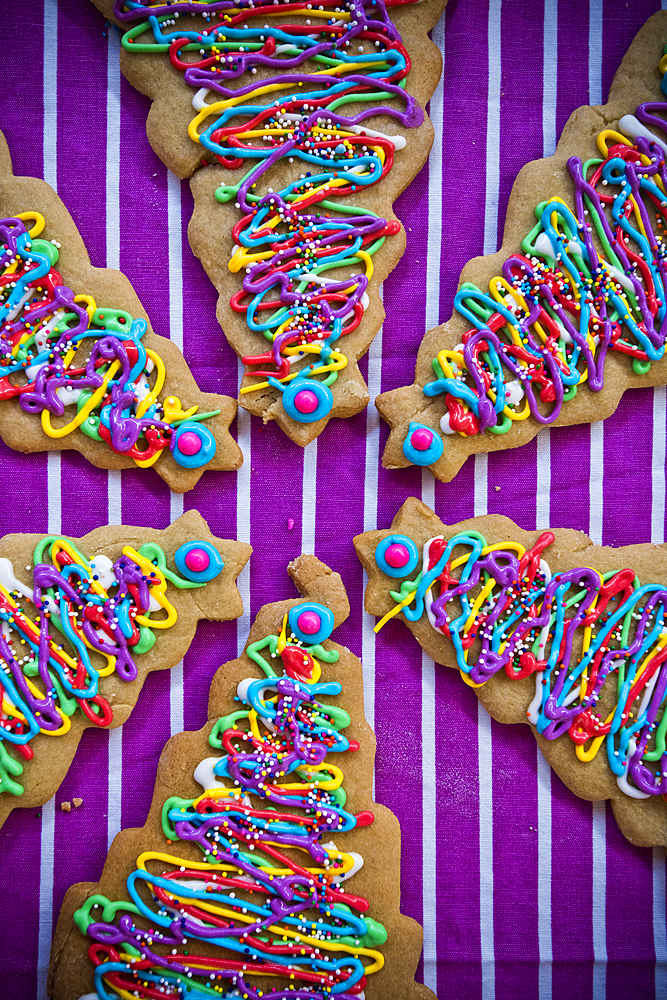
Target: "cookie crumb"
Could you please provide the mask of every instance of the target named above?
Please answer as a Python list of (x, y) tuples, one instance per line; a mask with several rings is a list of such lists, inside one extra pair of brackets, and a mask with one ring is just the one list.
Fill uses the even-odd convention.
[(500, 491), (500, 486), (497, 486), (497, 484), (494, 488), (496, 492)]
[(72, 801), (75, 808), (76, 808), (80, 807), (83, 803), (83, 799), (79, 797), (74, 797)]
[(60, 805), (61, 811), (69, 813), (70, 812), (72, 807), (70, 802), (68, 801), (62, 801)]

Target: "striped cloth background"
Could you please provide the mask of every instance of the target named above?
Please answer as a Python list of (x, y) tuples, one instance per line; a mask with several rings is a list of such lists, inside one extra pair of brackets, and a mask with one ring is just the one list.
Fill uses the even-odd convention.
[[(0, 998), (43, 999), (51, 935), (68, 884), (99, 876), (109, 843), (121, 826), (141, 825), (146, 817), (160, 750), (171, 733), (204, 724), (209, 682), (216, 668), (243, 646), (250, 618), (264, 602), (293, 595), (284, 566), (301, 551), (314, 552), (342, 574), (350, 591), (353, 614), (337, 635), (364, 660), (367, 714), (378, 735), (376, 796), (399, 816), (403, 830), (402, 898), (404, 911), (425, 924), (424, 957), (417, 974), (442, 998), (489, 1000), (667, 998), (664, 851), (633, 848), (622, 838), (608, 809), (578, 800), (549, 772), (526, 728), (495, 725), (454, 672), (434, 668), (401, 625), (391, 622), (376, 639), (362, 606), (364, 579), (350, 544), (351, 534), (387, 524), (405, 497), (419, 495), (452, 524), (475, 513), (504, 512), (528, 529), (550, 525), (580, 528), (607, 544), (665, 540), (665, 390), (628, 392), (615, 416), (595, 426), (548, 431), (523, 449), (470, 460), (451, 485), (439, 484), (415, 468), (393, 474), (378, 468), (386, 434), (373, 407), (351, 420), (334, 422), (303, 453), (278, 431), (240, 414), (237, 432), (246, 460), (238, 474), (207, 474), (185, 499), (171, 494), (155, 474), (98, 472), (72, 453), (23, 457), (0, 445), (0, 529), (82, 534), (106, 522), (165, 526), (185, 508), (198, 507), (217, 534), (252, 542), (255, 554), (241, 584), (247, 614), (236, 623), (202, 624), (183, 666), (149, 678), (133, 716), (122, 730), (87, 732), (57, 798), (38, 811), (15, 811), (0, 833), (2, 912)], [(605, 101), (614, 72), (636, 31), (659, 4), (654, 0), (452, 0), (433, 37), (444, 52), (445, 76), (430, 106), (438, 137), (429, 163), (395, 207), (407, 227), (408, 253), (383, 288), (388, 317), (365, 363), (372, 395), (411, 381), (416, 350), (424, 331), (450, 315), (459, 270), (469, 257), (496, 249), (513, 178), (524, 162), (552, 152), (566, 118), (577, 105)], [(147, 145), (144, 126), (148, 104), (118, 74), (118, 38), (86, 0), (24, 0), (7, 8), (3, 20), (1, 126), (8, 138), (17, 174), (42, 176), (56, 188), (76, 220), (95, 265), (121, 267), (132, 280), (157, 330), (180, 344), (202, 388), (236, 394), (239, 367), (215, 323), (215, 294), (184, 235), (193, 205), (188, 187), (169, 175)], [(59, 802), (81, 796), (83, 807), (63, 814)]]

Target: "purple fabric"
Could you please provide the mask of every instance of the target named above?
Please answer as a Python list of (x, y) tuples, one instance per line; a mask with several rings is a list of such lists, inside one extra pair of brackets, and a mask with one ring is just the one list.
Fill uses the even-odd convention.
[[(341, 572), (349, 590), (353, 612), (336, 637), (365, 658), (368, 709), (377, 733), (376, 795), (403, 823), (402, 908), (426, 926), (425, 960), (417, 973), (444, 998), (483, 1000), (667, 997), (664, 852), (632, 847), (620, 834), (609, 810), (577, 799), (544, 767), (528, 728), (491, 724), (455, 672), (433, 667), (399, 622), (390, 622), (375, 640), (362, 604), (364, 578), (350, 543), (353, 533), (386, 525), (408, 495), (423, 495), (420, 470), (386, 471), (376, 463), (388, 434), (373, 407), (351, 420), (332, 422), (305, 454), (272, 426), (245, 417), (239, 422), (247, 461), (239, 474), (206, 474), (183, 504), (199, 510), (222, 537), (247, 534), (255, 550), (247, 580), (252, 616), (264, 602), (294, 595), (285, 567), (305, 546)], [(460, 268), (471, 257), (496, 248), (512, 183), (522, 164), (544, 154), (576, 106), (605, 97), (622, 55), (658, 0), (535, 0), (452, 0), (434, 36), (445, 44), (445, 78), (433, 103), (437, 152), (395, 207), (407, 230), (408, 251), (383, 288), (387, 316), (382, 337), (382, 361), (361, 362), (378, 390), (409, 383), (424, 328), (449, 317)], [(0, 122), (8, 140), (16, 174), (55, 177), (60, 195), (74, 217), (95, 265), (105, 266), (117, 256), (160, 334), (173, 336), (182, 294), (184, 352), (202, 388), (237, 394), (237, 362), (215, 322), (215, 292), (186, 242), (192, 203), (188, 185), (173, 181), (144, 136), (148, 101), (120, 80), (120, 155), (114, 153), (116, 45), (89, 0), (26, 0), (5, 12), (2, 56), (6, 96)], [(202, 623), (186, 660), (182, 688), (173, 691), (168, 671), (150, 676), (122, 735), (88, 730), (53, 807), (15, 811), (0, 832), (4, 935), (0, 935), (0, 997), (43, 998), (49, 935), (68, 885), (99, 878), (114, 827), (142, 825), (150, 803), (159, 753), (173, 728), (197, 729), (205, 722), (208, 686), (217, 666), (233, 657), (248, 628), (248, 616), (239, 623)], [(485, 510), (508, 514), (527, 530), (548, 523), (590, 531), (609, 545), (664, 539), (664, 390), (630, 391), (604, 427), (555, 429), (540, 441), (466, 465), (451, 484), (434, 484), (436, 511), (450, 524)], [(152, 472), (128, 471), (114, 479), (70, 452), (48, 463), (46, 455), (23, 457), (0, 444), (2, 476), (1, 532), (61, 530), (77, 536), (120, 515), (128, 523), (165, 527), (180, 508)], [(114, 168), (120, 175), (120, 232), (114, 220)], [(60, 802), (81, 796), (84, 806), (63, 814)], [(169, 228), (169, 212), (180, 196), (180, 222)], [(591, 461), (591, 439), (602, 442), (602, 460)], [(433, 498), (433, 483), (426, 473), (423, 496)]]

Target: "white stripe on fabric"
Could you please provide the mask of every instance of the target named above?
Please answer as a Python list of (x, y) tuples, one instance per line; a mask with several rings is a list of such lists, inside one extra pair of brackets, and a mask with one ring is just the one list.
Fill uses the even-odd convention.
[(653, 389), (652, 464), (651, 541), (655, 544), (661, 544), (664, 540), (665, 504), (665, 466), (666, 456), (665, 433), (667, 413), (666, 400), (667, 396), (665, 386), (660, 386)]
[(488, 453), (475, 454), (474, 465), (474, 516), (476, 517), (488, 514)]
[[(606, 820), (605, 806), (604, 802), (593, 802), (592, 852), (593, 884), (592, 928), (594, 957), (593, 978), (593, 1000), (604, 1000), (606, 993), (606, 842), (605, 838)], [(589, 534), (596, 544), (602, 544), (603, 532), (603, 503), (604, 431), (602, 422), (591, 424), (590, 437), (590, 465), (589, 488), (590, 518)], [(589, 9), (589, 101), (591, 105), (602, 104), (602, 26), (603, 0), (590, 0)]]
[[(652, 454), (651, 543), (656, 544), (663, 544), (665, 540), (665, 457), (666, 391), (663, 386), (654, 388), (653, 407)], [(653, 848), (652, 868), (653, 936), (655, 954), (655, 998), (667, 997), (667, 922), (666, 918), (667, 900), (665, 869), (665, 853), (663, 847)], [(663, 9), (667, 8), (667, 0), (663, 0)]]
[(120, 90), (120, 71), (119, 64), (120, 42), (116, 31), (111, 25), (108, 30), (107, 63), (107, 123), (106, 196), (106, 267), (120, 269), (120, 121), (121, 113)]
[(590, 454), (589, 497), (590, 508), (589, 521), (589, 534), (595, 544), (601, 545), (603, 534), (603, 475), (604, 459), (603, 455), (604, 441), (604, 422), (600, 421), (590, 425)]
[[(433, 747), (436, 726), (435, 715), (435, 662), (422, 651), (421, 668), (421, 698), (422, 796), (422, 904), (423, 910), (422, 921), (424, 930), (423, 943), (423, 968), (424, 984), (436, 994), (437, 990), (437, 948), (436, 853), (437, 834), (436, 803), (435, 754)], [(435, 480), (429, 470), (423, 468), (421, 489), (422, 501), (433, 510), (435, 506)]]
[[(490, 717), (480, 702), (478, 702), (478, 772), (479, 794), (480, 918), (480, 944), (482, 975), (482, 1000), (495, 1000), (495, 964), (493, 915), (494, 901), (493, 858), (493, 814), (492, 791), (492, 738)], [(488, 513), (488, 454), (475, 455), (474, 480), (474, 514), (477, 518)]]
[(61, 473), (61, 452), (48, 452), (47, 457), (47, 508), (48, 528), (49, 534), (59, 534), (62, 529), (61, 522), (62, 496)]
[(436, 727), (435, 710), (435, 662), (423, 651), (421, 676), (422, 696), (421, 731), (423, 788), (422, 793), (422, 834), (423, 908), (422, 921), (424, 930), (423, 943), (423, 970), (424, 984), (437, 994), (437, 930), (438, 924), (436, 886), (436, 854), (437, 832), (436, 799), (436, 768), (434, 743)]
[(57, 191), (57, 77), (58, 55), (57, 39), (58, 25), (58, 0), (45, 0), (44, 4), (43, 67), (43, 106), (44, 110), (43, 133), (43, 178)]
[(491, 720), (482, 703), (478, 700), (478, 763), (479, 785), (479, 847), (480, 869), (480, 944), (482, 975), (482, 1000), (495, 1000), (494, 903), (493, 852), (492, 764), (492, 743)]
[(592, 803), (592, 877), (592, 930), (594, 958), (592, 1000), (606, 1000), (607, 947), (606, 942), (606, 810), (604, 800)]
[(603, 0), (590, 0), (589, 10), (589, 105), (602, 105), (602, 34), (603, 12)]
[(55, 846), (55, 795), (42, 807), (41, 818), (40, 879), (39, 896), (39, 920), (37, 970), (37, 997), (45, 997), (47, 977), (52, 939), (53, 921), (54, 858)]
[(109, 849), (114, 838), (121, 828), (122, 784), (122, 735), (123, 729), (122, 725), (117, 728), (109, 731), (108, 752), (108, 802), (107, 825), (107, 845)]
[(108, 497), (108, 523), (111, 525), (122, 525), (122, 487), (121, 470), (109, 470), (107, 487)]
[[(183, 297), (182, 246), (181, 182), (171, 171), (167, 170), (167, 213), (168, 235), (169, 315), (169, 326), (168, 335), (178, 348), (183, 351), (184, 336), (183, 321), (184, 316)], [(182, 732), (184, 728), (184, 661), (182, 660), (170, 670), (170, 692), (169, 696), (170, 714), (170, 735)], [(171, 524), (182, 515), (184, 510), (184, 495), (170, 492), (170, 518)]]
[(550, 442), (550, 429), (546, 428), (537, 435), (536, 485), (536, 529), (548, 528), (550, 524), (551, 467)]
[(182, 732), (185, 728), (184, 723), (184, 661), (180, 660), (170, 671), (170, 731), (171, 735)]
[(538, 819), (538, 937), (539, 959), (539, 1000), (552, 1000), (552, 964), (553, 958), (552, 935), (552, 812), (551, 769), (540, 750), (536, 748), (537, 756), (537, 797)]
[[(42, 808), (40, 860), (39, 913), (37, 974), (37, 996), (45, 996), (53, 926), (53, 907), (55, 832), (55, 795)], [(48, 506), (48, 524), (47, 529), (49, 534), (60, 534), (62, 529), (61, 518), (61, 498), (60, 453), (49, 453), (47, 472)]]
[(655, 999), (667, 997), (667, 938), (666, 901), (665, 852), (663, 847), (653, 847), (652, 868), (653, 912), (653, 930), (656, 965), (655, 972)]
[[(437, 930), (438, 922), (436, 908), (436, 807), (435, 754), (432, 750), (435, 731), (435, 663), (422, 651), (421, 690), (422, 752), (422, 921), (424, 929), (423, 946), (423, 983), (435, 993), (437, 989)], [(439, 297), (442, 245), (442, 139), (443, 117), (443, 76), (430, 101), (430, 115), (435, 131), (435, 139), (429, 159), (428, 202), (429, 221), (427, 239), (425, 322), (426, 330), (437, 326), (440, 321), (440, 304)], [(435, 481), (430, 471), (423, 469), (421, 480), (422, 501), (435, 510)], [(432, 39), (443, 55), (443, 64), (445, 54), (444, 13), (432, 31)]]
[[(120, 96), (119, 37), (111, 25), (108, 30), (107, 61), (106, 169), (106, 266), (118, 269), (120, 265)], [(108, 747), (107, 847), (122, 827), (122, 749), (123, 745), (122, 726), (109, 731)], [(108, 474), (108, 502), (109, 524), (122, 525), (122, 479), (120, 470), (110, 470)]]
[[(538, 978), (539, 1000), (551, 1000), (553, 987), (552, 898), (552, 820), (551, 769), (541, 752), (537, 748), (538, 867), (538, 930), (539, 974)], [(543, 33), (543, 92), (542, 105), (543, 157), (552, 156), (556, 147), (558, 12), (557, 0), (545, 2)], [(536, 529), (544, 529), (550, 526), (551, 469), (551, 431), (546, 427), (537, 435), (536, 489)]]
[[(238, 541), (250, 544), (250, 486), (251, 464), (251, 426), (250, 413), (239, 407), (237, 421), (237, 440), (243, 454), (243, 463), (237, 474), (237, 500), (236, 537)], [(244, 612), (237, 620), (237, 656), (242, 654), (250, 630), (251, 620), (250, 581), (250, 570), (248, 562), (238, 576), (237, 584), (243, 603)], [(245, 369), (239, 360), (239, 381)]]
[(184, 498), (183, 494), (177, 494), (170, 491), (170, 523), (172, 523), (182, 515), (184, 511)]
[(443, 74), (431, 99), (429, 113), (435, 132), (435, 138), (429, 159), (427, 252), (425, 324), (427, 331), (440, 323), (440, 286), (442, 239), (442, 160), (443, 114), (444, 89), (443, 85), (445, 48), (445, 15), (444, 13), (432, 31), (432, 40), (443, 55)]
[(431, 473), (425, 468), (422, 471), (421, 494), (422, 501), (433, 510), (435, 509), (435, 480)]
[(302, 527), (302, 553), (315, 555), (316, 506), (317, 502), (317, 437), (304, 448), (303, 461)]
[(182, 242), (181, 182), (171, 171), (167, 169), (167, 208), (168, 230), (169, 276), (169, 337), (179, 348), (182, 353), (184, 336), (183, 323), (184, 312), (183, 301)]
[[(40, 839), (39, 918), (37, 952), (37, 997), (45, 996), (53, 926), (54, 856), (55, 844), (55, 796), (42, 807)], [(43, 66), (43, 177), (56, 191), (57, 187), (57, 72), (58, 54), (57, 37), (58, 21), (57, 0), (44, 0)], [(62, 525), (61, 504), (62, 493), (61, 480), (61, 453), (49, 452), (47, 456), (47, 513), (49, 534), (60, 534)]]
[(498, 211), (500, 168), (499, 152), (500, 130), (501, 45), (501, 10), (502, 0), (490, 0), (488, 20), (488, 98), (486, 160), (486, 180), (484, 234), (484, 256), (496, 252), (498, 236)]
[[(364, 532), (377, 529), (378, 474), (380, 458), (380, 418), (373, 401), (381, 391), (381, 376), (383, 329), (382, 326), (371, 344), (368, 357), (368, 388), (371, 401), (366, 413), (367, 423), (364, 480), (364, 495), (363, 528)], [(365, 717), (369, 725), (374, 729), (375, 715), (376, 634), (373, 629), (374, 622), (371, 616), (365, 614), (362, 607), (362, 656), (364, 711)], [(364, 570), (363, 589), (364, 594), (368, 583), (368, 577)], [(383, 291), (381, 286), (380, 297)]]
[[(478, 701), (478, 751), (479, 819), (480, 895), (480, 941), (482, 980), (482, 1000), (495, 1000), (495, 987), (493, 841), (492, 774), (492, 737), (490, 716)], [(502, 0), (489, 0), (488, 25), (488, 99), (485, 177), (484, 255), (495, 253), (498, 243), (498, 211), (500, 168), (500, 96), (501, 74), (501, 12)], [(480, 516), (488, 512), (488, 454), (475, 455), (474, 475), (474, 515)]]
[(546, 1), (544, 8), (543, 46), (543, 106), (542, 110), (543, 144), (543, 157), (553, 156), (557, 143), (556, 128), (557, 95), (557, 77), (558, 9), (557, 0)]

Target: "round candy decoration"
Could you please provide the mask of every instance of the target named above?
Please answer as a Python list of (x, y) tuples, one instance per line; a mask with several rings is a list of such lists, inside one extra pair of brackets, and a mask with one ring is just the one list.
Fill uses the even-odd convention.
[(334, 616), (330, 609), (318, 603), (309, 602), (297, 605), (290, 610), (288, 615), (289, 627), (296, 638), (308, 646), (315, 645), (324, 641), (331, 635), (335, 624)]
[(396, 578), (407, 576), (415, 570), (420, 561), (420, 553), (414, 541), (405, 535), (393, 534), (381, 541), (375, 551), (375, 559), (380, 570), (389, 576)]
[(216, 578), (221, 572), (224, 567), (224, 562), (216, 548), (208, 542), (202, 541), (192, 541), (179, 546), (174, 555), (174, 560), (179, 573), (188, 580), (202, 585)]
[(406, 458), (415, 465), (426, 466), (433, 464), (441, 457), (444, 447), (442, 439), (432, 428), (417, 422), (410, 422), (408, 433), (403, 443), (403, 452)]
[(301, 423), (314, 422), (323, 418), (330, 412), (333, 406), (333, 394), (327, 385), (314, 379), (299, 378), (293, 381), (283, 392), (282, 400), (285, 410), (291, 418)]
[(211, 431), (207, 427), (193, 421), (183, 423), (172, 433), (170, 448), (176, 462), (182, 467), (192, 469), (201, 467), (209, 463), (216, 453), (217, 443)]

